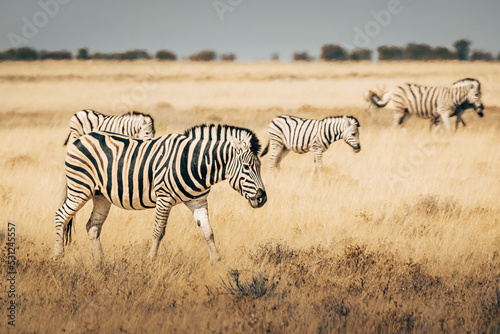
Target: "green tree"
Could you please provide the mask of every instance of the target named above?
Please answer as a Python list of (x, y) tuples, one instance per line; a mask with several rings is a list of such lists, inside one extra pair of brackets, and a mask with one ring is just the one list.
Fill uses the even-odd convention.
[(88, 53), (88, 48), (81, 48), (79, 49), (78, 49), (76, 58), (80, 60), (86, 60), (90, 59), (89, 52)]
[(453, 45), (456, 51), (457, 57), (460, 60), (468, 60), (469, 58), (470, 47), (471, 43), (469, 40), (465, 39), (462, 39), (455, 41)]

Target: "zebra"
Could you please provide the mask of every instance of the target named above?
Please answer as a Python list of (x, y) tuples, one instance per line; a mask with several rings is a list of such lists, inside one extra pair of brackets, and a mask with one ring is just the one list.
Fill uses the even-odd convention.
[(279, 170), (281, 160), (288, 154), (290, 150), (302, 154), (310, 151), (314, 152), (314, 173), (322, 171), (322, 155), (328, 148), (330, 144), (340, 139), (344, 139), (347, 144), (351, 146), (356, 153), (361, 150), (358, 129), (360, 125), (357, 119), (351, 116), (345, 116), (327, 117), (321, 120), (306, 119), (288, 115), (282, 115), (275, 118), (269, 125), (269, 141), (262, 153), (261, 157), (265, 155), (271, 148), (269, 163), (271, 170)]
[(447, 87), (441, 86), (437, 87), (427, 86), (412, 83), (408, 83), (401, 85), (381, 96), (370, 90), (365, 93), (365, 98), (372, 104), (379, 108), (383, 108), (392, 100), (393, 106), (394, 126), (404, 125), (405, 120), (414, 115), (421, 118), (427, 119), (431, 119), (431, 125), (439, 125), (443, 122), (447, 131), (451, 134), (449, 118), (453, 116), (457, 116), (456, 129), (461, 122), (465, 127), (462, 115), (465, 110), (472, 107), (479, 117), (484, 117), (483, 111), (484, 107), (481, 98), (481, 86), (478, 80), (470, 78), (466, 78), (458, 81)]
[(186, 130), (184, 134), (171, 134), (147, 141), (139, 140), (122, 135), (105, 132), (94, 132), (84, 135), (68, 146), (65, 162), (66, 178), (65, 200), (56, 213), (55, 223), (56, 237), (53, 257), (56, 261), (64, 255), (64, 244), (71, 242), (71, 228), (74, 216), (88, 200), (93, 199), (93, 210), (86, 227), (91, 244), (93, 256), (98, 262), (102, 261), (103, 255), (100, 239), (101, 229), (112, 204), (123, 209), (136, 210), (155, 208), (156, 214), (149, 257), (153, 259), (157, 254), (160, 242), (164, 236), (170, 209), (177, 204), (184, 203), (192, 212), (194, 218), (208, 246), (210, 260), (220, 260), (215, 244), (213, 232), (209, 222), (207, 197), (211, 186), (223, 180), (228, 179), (230, 186), (244, 197), (253, 208), (260, 208), (267, 202), (267, 196), (260, 172), (261, 165), (258, 155), (260, 148), (259, 140), (253, 132), (247, 129), (225, 125), (199, 125)]
[(66, 140), (64, 146), (74, 141), (79, 137), (93, 131), (107, 131), (125, 135), (140, 139), (147, 140), (154, 138), (155, 134), (154, 119), (149, 115), (134, 111), (126, 113), (120, 116), (105, 115), (90, 109), (86, 109), (78, 112), (73, 115), (70, 120), (70, 131)]

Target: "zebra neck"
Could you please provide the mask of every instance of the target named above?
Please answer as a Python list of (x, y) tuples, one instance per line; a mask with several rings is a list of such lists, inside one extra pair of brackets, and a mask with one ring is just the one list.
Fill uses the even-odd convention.
[(453, 87), (450, 93), (452, 101), (455, 105), (456, 106), (463, 104), (466, 100), (468, 92), (468, 89), (465, 87)]
[(228, 143), (219, 141), (202, 141), (200, 144), (203, 154), (203, 158), (198, 160), (197, 169), (198, 173), (193, 173), (193, 176), (198, 179), (199, 182), (205, 184), (206, 188), (224, 180), (228, 177), (227, 172), (227, 167), (231, 157), (230, 151)]
[(342, 131), (339, 124), (337, 123), (335, 119), (330, 119), (325, 122), (324, 123), (322, 129), (322, 134), (321, 135), (325, 140), (324, 144), (327, 147), (332, 143), (340, 139), (341, 137)]

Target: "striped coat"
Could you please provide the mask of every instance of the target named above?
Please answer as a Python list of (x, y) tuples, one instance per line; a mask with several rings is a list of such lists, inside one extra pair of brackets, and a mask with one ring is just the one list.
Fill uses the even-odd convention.
[(215, 245), (212, 230), (209, 223), (207, 197), (212, 185), (223, 180), (228, 179), (231, 186), (250, 202), (251, 207), (259, 208), (266, 202), (267, 197), (260, 173), (260, 161), (258, 157), (260, 146), (257, 138), (250, 130), (222, 125), (202, 126), (190, 128), (183, 134), (172, 134), (147, 141), (139, 140), (124, 136), (101, 132), (93, 132), (82, 136), (68, 147), (65, 164), (67, 181), (66, 198), (56, 213), (56, 241), (54, 249), (54, 259), (63, 256), (63, 243), (69, 241), (73, 217), (88, 200), (93, 199), (94, 209), (86, 228), (92, 245), (94, 257), (102, 259), (102, 250), (99, 239), (101, 228), (112, 204), (121, 208), (135, 210), (155, 208), (156, 213), (150, 257), (155, 257), (160, 242), (163, 237), (170, 209), (177, 204), (183, 203), (190, 209), (207, 243), (211, 260), (219, 258)]
[(291, 151), (298, 153), (314, 152), (315, 171), (321, 171), (322, 167), (322, 155), (334, 141), (342, 139), (357, 153), (361, 150), (358, 128), (360, 125), (356, 118), (349, 116), (328, 117), (321, 120), (306, 119), (287, 115), (282, 115), (275, 118), (269, 125), (269, 142), (262, 154), (263, 157), (270, 150), (269, 166), (272, 170), (276, 169), (279, 170), (281, 160)]
[(468, 78), (456, 82), (450, 86), (446, 87), (440, 87), (424, 86), (412, 83), (400, 85), (391, 91), (385, 94), (381, 97), (371, 90), (365, 93), (366, 99), (375, 106), (379, 108), (383, 108), (390, 102), (392, 102), (394, 120), (393, 126), (402, 126), (409, 117), (414, 115), (420, 118), (430, 119), (432, 124), (439, 125), (442, 121), (449, 133), (450, 131), (449, 117), (457, 116), (456, 128), (460, 122), (465, 125), (461, 116), (466, 108), (473, 108), (480, 117), (483, 117), (483, 111), (484, 107), (481, 98), (481, 87), (479, 81)]
[(81, 136), (88, 133), (98, 131), (106, 131), (124, 135), (140, 139), (148, 140), (154, 138), (155, 134), (154, 119), (149, 115), (136, 112), (130, 112), (119, 116), (105, 115), (92, 110), (86, 109), (78, 112), (72, 116), (69, 123), (70, 131), (64, 145), (72, 142)]

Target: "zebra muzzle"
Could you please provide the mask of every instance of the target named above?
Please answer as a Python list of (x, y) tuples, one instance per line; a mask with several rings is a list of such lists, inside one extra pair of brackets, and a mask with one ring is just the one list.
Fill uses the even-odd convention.
[(264, 189), (258, 189), (256, 196), (252, 198), (249, 198), (248, 200), (250, 204), (253, 208), (259, 208), (263, 206), (267, 201), (267, 195)]
[(355, 146), (353, 146), (353, 149), (355, 153), (357, 153), (361, 150), (361, 146), (359, 145)]
[(481, 103), (481, 105), (479, 107), (475, 108), (475, 110), (479, 117), (483, 117), (484, 115), (483, 111), (484, 107)]

